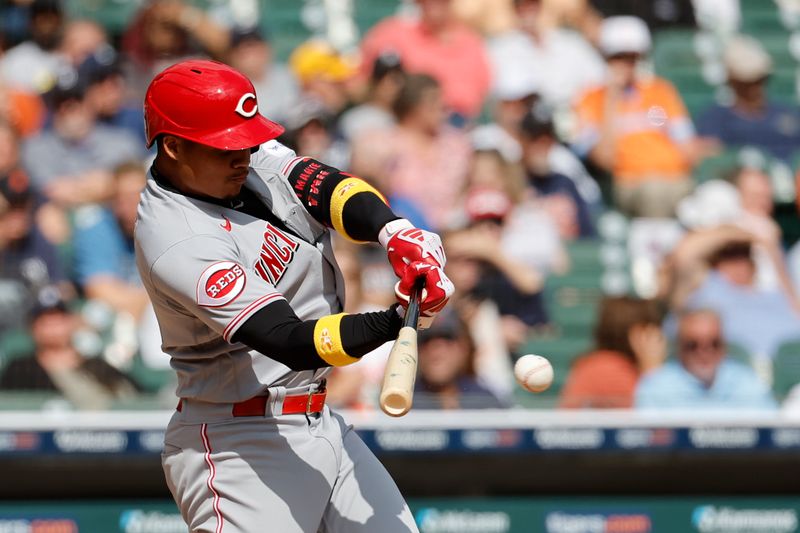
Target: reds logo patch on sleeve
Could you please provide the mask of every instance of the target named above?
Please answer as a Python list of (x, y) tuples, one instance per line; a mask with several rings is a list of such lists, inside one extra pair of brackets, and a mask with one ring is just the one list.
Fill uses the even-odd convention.
[(210, 265), (201, 275), (197, 285), (197, 304), (204, 307), (222, 307), (234, 301), (242, 292), (246, 283), (246, 275), (241, 265), (231, 261), (222, 261)]

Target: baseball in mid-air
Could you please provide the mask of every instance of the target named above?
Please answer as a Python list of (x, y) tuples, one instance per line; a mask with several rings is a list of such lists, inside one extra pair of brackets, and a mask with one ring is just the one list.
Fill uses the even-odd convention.
[(552, 383), (554, 376), (552, 365), (546, 358), (539, 355), (530, 354), (521, 356), (514, 365), (514, 375), (519, 384), (525, 389), (531, 392), (537, 393), (545, 391)]

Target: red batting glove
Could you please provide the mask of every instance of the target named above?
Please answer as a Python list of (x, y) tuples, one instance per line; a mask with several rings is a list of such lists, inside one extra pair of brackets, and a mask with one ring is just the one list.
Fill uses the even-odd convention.
[(417, 326), (423, 329), (430, 327), (435, 317), (447, 304), (454, 291), (454, 286), (441, 268), (424, 262), (416, 261), (407, 265), (404, 273), (395, 286), (395, 293), (398, 300), (404, 308), (407, 308), (412, 288), (419, 278), (424, 278), (424, 287), (420, 296), (420, 318)]
[(413, 262), (422, 262), (437, 267), (444, 268), (446, 259), (440, 237), (434, 233), (413, 227), (406, 219), (400, 219), (388, 223), (381, 232), (379, 239), (386, 249), (390, 263), (396, 275), (402, 279), (409, 265)]

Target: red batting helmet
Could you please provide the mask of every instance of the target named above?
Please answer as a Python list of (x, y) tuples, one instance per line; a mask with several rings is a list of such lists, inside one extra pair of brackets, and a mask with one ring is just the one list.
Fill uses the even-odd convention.
[(258, 113), (258, 105), (253, 84), (241, 73), (225, 64), (208, 60), (188, 60), (176, 64), (159, 73), (149, 85), (145, 98), (144, 107), (146, 140), (148, 149), (159, 134), (170, 134), (222, 150), (236, 150), (254, 147), (278, 136), (285, 130), (282, 126), (267, 119)]

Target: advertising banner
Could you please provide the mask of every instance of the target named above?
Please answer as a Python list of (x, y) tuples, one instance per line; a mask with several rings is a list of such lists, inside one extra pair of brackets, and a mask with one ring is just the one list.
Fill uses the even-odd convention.
[[(422, 533), (779, 533), (799, 533), (800, 499), (792, 497), (748, 498), (590, 498), (576, 497), (572, 498), (518, 498), (412, 499), (409, 503)], [(173, 503), (169, 501), (98, 502), (74, 502), (0, 503), (0, 533), (186, 533), (187, 529)]]

